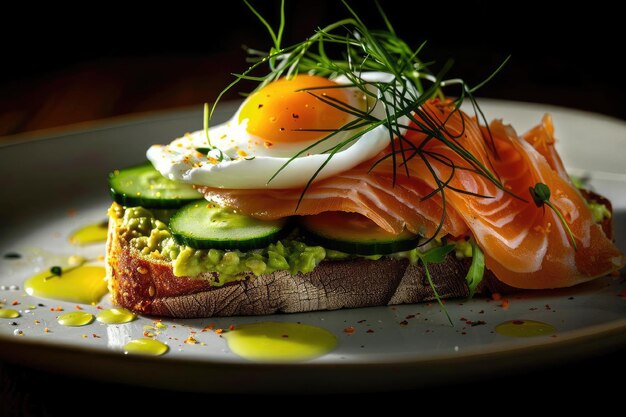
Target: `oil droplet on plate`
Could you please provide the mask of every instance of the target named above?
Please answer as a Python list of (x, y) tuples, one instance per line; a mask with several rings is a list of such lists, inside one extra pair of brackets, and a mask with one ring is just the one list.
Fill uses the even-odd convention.
[(108, 230), (108, 223), (109, 222), (105, 221), (100, 223), (88, 225), (76, 230), (70, 235), (69, 240), (71, 244), (78, 245), (85, 245), (93, 243), (98, 243), (105, 242), (107, 238)]
[(76, 311), (63, 314), (57, 318), (58, 323), (65, 326), (70, 326), (75, 327), (87, 325), (91, 323), (94, 319), (93, 315), (89, 313), (80, 311)]
[(502, 335), (512, 337), (532, 337), (550, 335), (556, 333), (556, 328), (549, 324), (538, 321), (530, 320), (512, 320), (498, 324), (495, 328), (496, 332)]
[(12, 318), (16, 318), (20, 317), (20, 313), (17, 311), (12, 309), (8, 309), (0, 308), (0, 318), (4, 318), (8, 319)]
[(147, 355), (154, 356), (159, 356), (165, 354), (169, 349), (168, 345), (164, 344), (165, 343), (153, 339), (144, 338), (132, 340), (124, 345), (124, 353), (129, 354)]
[(114, 309), (104, 310), (99, 313), (96, 318), (99, 322), (106, 324), (120, 324), (127, 323), (134, 320), (137, 316), (132, 312), (123, 308), (112, 308)]
[(61, 276), (53, 276), (49, 271), (45, 271), (30, 278), (24, 283), (25, 290), (29, 295), (38, 297), (54, 299), (78, 303), (96, 305), (108, 291), (105, 277), (106, 273), (104, 267), (87, 265), (62, 271)]
[(322, 328), (310, 325), (284, 322), (263, 322), (237, 326), (235, 329), (223, 334), (231, 351), (244, 358), (249, 360), (267, 362), (294, 362), (308, 360), (323, 356), (333, 350), (337, 344), (337, 339), (333, 334)]

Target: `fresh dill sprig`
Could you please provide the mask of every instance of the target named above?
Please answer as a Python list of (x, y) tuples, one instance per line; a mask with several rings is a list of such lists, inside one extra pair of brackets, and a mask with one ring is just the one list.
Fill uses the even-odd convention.
[(203, 128), (205, 136), (208, 146), (209, 150), (213, 148), (210, 138), (209, 133), (209, 124), (210, 114), (209, 105), (208, 103), (204, 103), (203, 120)]
[[(354, 143), (365, 134), (381, 126), (388, 130), (392, 152), (372, 164), (372, 168), (389, 157), (392, 162), (394, 187), (398, 175), (409, 175), (408, 162), (413, 158), (421, 158), (437, 186), (424, 200), (439, 194), (442, 201), (442, 215), (435, 233), (420, 244), (426, 244), (436, 237), (443, 226), (446, 214), (446, 192), (454, 192), (487, 198), (491, 197), (455, 188), (450, 184), (457, 170), (469, 170), (484, 178), (505, 192), (510, 193), (502, 184), (488, 161), (488, 167), (456, 140), (465, 132), (450, 132), (446, 124), (424, 110), (423, 105), (433, 98), (446, 99), (445, 90), (453, 87), (458, 99), (450, 101), (453, 115), (460, 113), (460, 107), (466, 99), (471, 102), (477, 120), (486, 126), (486, 120), (473, 95), (477, 89), (493, 78), (502, 68), (506, 61), (482, 82), (473, 88), (460, 78), (445, 79), (452, 64), (448, 61), (438, 73), (431, 72), (428, 63), (422, 61), (419, 56), (425, 45), (423, 41), (415, 50), (399, 37), (379, 3), (375, 2), (386, 30), (370, 30), (346, 0), (341, 0), (349, 16), (319, 28), (307, 40), (288, 46), (281, 45), (285, 24), (285, 1), (281, 0), (279, 24), (276, 30), (247, 0), (243, 0), (268, 31), (274, 45), (266, 52), (248, 48), (250, 67), (239, 75), (219, 94), (208, 114), (209, 120), (220, 99), (241, 80), (252, 80), (258, 82), (257, 90), (282, 77), (290, 78), (302, 73), (319, 75), (331, 78), (342, 76), (350, 81), (335, 88), (358, 89), (374, 104), (365, 109), (359, 109), (339, 100), (318, 93), (314, 87), (304, 90), (324, 103), (349, 114), (353, 117), (339, 129), (331, 130), (318, 141), (294, 154), (267, 182), (272, 181), (292, 162), (320, 144), (327, 143), (340, 132), (347, 134), (347, 138), (327, 149), (325, 159), (303, 187), (296, 211), (307, 191), (336, 154)], [(455, 162), (440, 154), (427, 150), (424, 145), (431, 141), (441, 142), (461, 159), (461, 163)], [(389, 80), (368, 81), (361, 76), (367, 72), (380, 72), (389, 74)], [(419, 132), (427, 138), (418, 146), (404, 135), (408, 131)], [(451, 173), (447, 178), (441, 178), (432, 164), (436, 162), (449, 166)], [(372, 112), (377, 105), (384, 109), (384, 117), (376, 117)], [(488, 143), (497, 158), (495, 143)], [(263, 70), (262, 76), (256, 74)]]
[(210, 107), (208, 103), (204, 103), (203, 122), (203, 129), (206, 141), (208, 146), (196, 148), (196, 151), (207, 156), (212, 158), (218, 162), (222, 162), (224, 159), (224, 153), (218, 148), (212, 145), (210, 138), (209, 131), (210, 113), (211, 115)]

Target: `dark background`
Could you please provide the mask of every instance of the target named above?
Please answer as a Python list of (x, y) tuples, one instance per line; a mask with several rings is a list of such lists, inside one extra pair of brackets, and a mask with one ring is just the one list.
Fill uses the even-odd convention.
[[(265, 50), (271, 42), (263, 27), (240, 0), (225, 2), (203, 2), (201, 6), (187, 2), (167, 3), (164, 7), (153, 3), (90, 3), (89, 7), (63, 10), (62, 6), (24, 6), (3, 16), (5, 22), (0, 28), (1, 49), (0, 82), (0, 136), (31, 130), (124, 114), (194, 105), (213, 100), (221, 89), (232, 79), (230, 73), (243, 71), (247, 66), (241, 44)], [(430, 41), (422, 55), (423, 61), (433, 61), (436, 70), (449, 59), (456, 61), (450, 76), (461, 76), (473, 85), (487, 76), (510, 54), (511, 60), (502, 73), (479, 93), (483, 96), (564, 105), (603, 113), (626, 119), (625, 89), (621, 64), (624, 21), (608, 2), (594, 2), (579, 8), (572, 3), (565, 6), (546, 1), (500, 2), (468, 1), (461, 4), (430, 2), (381, 0), (383, 6), (400, 35), (414, 48), (424, 40)], [(301, 40), (310, 34), (315, 27), (345, 17), (346, 11), (338, 0), (297, 1), (287, 0), (286, 43)], [(372, 28), (383, 28), (372, 0), (353, 0), (351, 4)], [(277, 22), (278, 0), (256, 0), (255, 5), (273, 22)]]
[[(138, 112), (176, 108), (210, 102), (231, 79), (229, 73), (246, 69), (242, 43), (262, 50), (271, 43), (263, 28), (240, 1), (227, 2), (206, 2), (201, 6), (191, 2), (147, 3), (87, 3), (66, 11), (60, 4), (4, 6), (0, 36), (0, 136)], [(490, 3), (472, 0), (459, 5), (440, 2), (380, 1), (400, 34), (414, 47), (429, 39), (421, 59), (434, 62), (435, 70), (451, 58), (456, 61), (450, 76), (460, 76), (475, 84), (493, 71), (509, 54), (513, 57), (504, 70), (478, 94), (482, 96), (562, 105), (598, 112), (626, 119), (626, 93), (622, 66), (624, 18), (607, 2), (594, 2), (578, 8), (572, 1), (565, 6), (536, 1)], [(542, 409), (586, 403), (600, 408), (613, 404), (620, 408), (625, 351), (620, 351), (521, 375), (503, 375), (488, 381), (450, 382), (450, 386), (397, 393), (305, 398), (299, 404), (327, 411), (412, 408), (411, 414), (434, 408), (445, 414), (454, 409), (494, 413)], [(239, 402), (241, 397), (174, 393), (87, 381), (47, 374), (0, 362), (0, 416), (13, 411), (17, 415), (82, 415), (100, 410), (122, 415), (172, 408), (196, 413), (223, 412)], [(318, 25), (342, 18), (346, 13), (338, 0), (296, 1), (287, 1), (286, 41), (297, 41), (307, 36)], [(289, 398), (264, 396), (244, 400), (273, 412), (297, 413), (298, 407), (288, 407)], [(371, 0), (350, 2), (373, 28), (383, 27)], [(275, 23), (278, 1), (256, 0), (255, 4)], [(132, 402), (123, 406), (115, 402), (128, 397)]]

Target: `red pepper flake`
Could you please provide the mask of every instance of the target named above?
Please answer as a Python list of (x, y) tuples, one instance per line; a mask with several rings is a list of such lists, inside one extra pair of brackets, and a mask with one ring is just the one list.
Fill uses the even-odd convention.
[(230, 325), (228, 329), (230, 331), (231, 331), (235, 330), (235, 326), (234, 325)]
[(214, 333), (218, 334), (218, 335), (223, 333), (225, 331), (222, 328), (218, 328), (214, 330)]
[(63, 311), (65, 310), (60, 306), (56, 306), (58, 307), (54, 307), (50, 308), (50, 311), (58, 312)]
[(348, 327), (347, 327), (343, 329), (344, 333), (349, 334), (353, 334), (355, 331), (354, 327), (350, 327), (352, 326)]
[(93, 338), (100, 338), (102, 337), (94, 333), (92, 335)]
[(466, 318), (462, 317), (461, 316), (460, 321), (467, 322), (468, 320)]
[(203, 332), (209, 331), (214, 329), (215, 325), (212, 323), (208, 324), (200, 331)]
[(11, 305), (14, 306), (19, 305), (20, 303), (19, 301), (15, 300), (13, 301), (12, 301)]
[(412, 314), (408, 315), (404, 318), (407, 319), (412, 319), (416, 317), (416, 315)]
[(626, 298), (626, 290), (622, 290), (619, 294), (620, 297), (625, 298)]
[(482, 310), (477, 313), (479, 314), (484, 314), (485, 312), (486, 311)]
[(509, 307), (509, 300), (507, 298), (503, 298), (501, 303), (500, 306), (501, 307), (504, 309), (508, 309)]
[(552, 309), (550, 305), (548, 304), (546, 304), (545, 307), (546, 310), (551, 310)]
[(369, 329), (365, 332), (368, 333), (373, 333), (376, 332), (372, 329)]
[(401, 326), (405, 326), (409, 324), (407, 320), (404, 320), (399, 323)]
[(500, 301), (502, 298), (501, 294), (497, 293), (493, 293), (492, 296), (492, 300), (496, 301)]
[(362, 320), (357, 321), (357, 323), (361, 324), (366, 322), (367, 320), (364, 319)]
[(75, 208), (71, 208), (67, 210), (67, 213), (68, 217), (75, 217), (77, 214), (77, 210)]
[(283, 338), (287, 338), (290, 336), (288, 334), (284, 334), (280, 336)]
[(50, 333), (50, 329), (47, 327), (45, 327), (44, 330), (45, 333)]
[(198, 342), (194, 337), (190, 335), (184, 342), (186, 344), (198, 344)]
[(467, 324), (471, 325), (471, 327), (477, 327), (475, 326), (485, 325), (486, 323), (485, 321), (479, 320), (477, 321), (467, 321)]
[(514, 320), (513, 319), (512, 324), (517, 325), (522, 325), (526, 322), (522, 320)]
[(103, 310), (103, 307), (99, 305), (95, 307), (97, 308), (95, 309), (99, 310)]
[(75, 305), (75, 309), (78, 310), (83, 310), (83, 308), (79, 305)]
[(144, 331), (143, 334), (144, 337), (150, 337), (150, 338), (155, 336), (154, 333), (146, 331)]
[(468, 332), (463, 332), (465, 331), (461, 332), (461, 335), (466, 335), (467, 333)]

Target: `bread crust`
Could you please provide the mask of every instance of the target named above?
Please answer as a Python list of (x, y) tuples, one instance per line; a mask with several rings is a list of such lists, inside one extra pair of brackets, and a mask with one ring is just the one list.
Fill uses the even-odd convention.
[[(382, 258), (378, 260), (358, 259), (338, 261), (324, 261), (309, 273), (292, 275), (287, 271), (279, 271), (257, 277), (251, 274), (245, 275), (245, 279), (229, 283), (221, 287), (210, 286), (209, 281), (215, 273), (204, 273), (196, 277), (176, 277), (169, 263), (144, 257), (128, 243), (113, 218), (109, 223), (106, 263), (108, 280), (113, 303), (142, 314), (183, 318), (191, 318), (242, 315), (264, 315), (282, 312), (287, 313), (424, 302), (434, 300), (435, 296), (426, 278), (423, 266), (410, 264), (406, 259)], [(443, 263), (428, 266), (436, 288), (442, 298), (468, 297), (469, 292), (465, 277), (471, 260), (459, 260), (451, 253)]]

